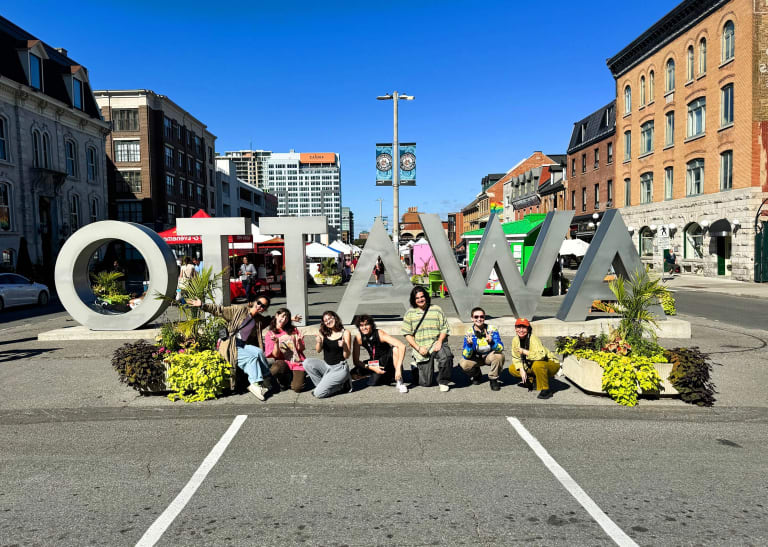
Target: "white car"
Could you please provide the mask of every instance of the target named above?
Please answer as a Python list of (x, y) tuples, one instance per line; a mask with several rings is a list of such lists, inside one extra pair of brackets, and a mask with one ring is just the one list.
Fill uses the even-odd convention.
[(7, 307), (17, 306), (31, 304), (37, 304), (44, 306), (48, 304), (50, 297), (50, 292), (46, 285), (34, 282), (20, 275), (12, 273), (0, 273), (0, 311)]

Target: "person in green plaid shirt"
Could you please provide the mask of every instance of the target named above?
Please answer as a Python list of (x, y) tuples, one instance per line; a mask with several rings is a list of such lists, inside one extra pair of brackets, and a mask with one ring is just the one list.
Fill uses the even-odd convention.
[(453, 356), (446, 342), (449, 332), (448, 322), (443, 312), (439, 306), (431, 304), (431, 297), (425, 288), (418, 286), (413, 288), (410, 297), (410, 301), (412, 308), (407, 311), (402, 322), (401, 332), (412, 349), (413, 362), (411, 372), (412, 384), (427, 387), (433, 384), (434, 378), (434, 362), (438, 367), (438, 383), (441, 391), (446, 392), (450, 389), (449, 384), (453, 366)]

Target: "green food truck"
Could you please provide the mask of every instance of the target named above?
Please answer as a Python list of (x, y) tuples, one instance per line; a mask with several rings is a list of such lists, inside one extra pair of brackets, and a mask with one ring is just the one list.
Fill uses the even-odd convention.
[[(509, 244), (514, 258), (520, 269), (520, 274), (524, 272), (531, 255), (542, 224), (547, 214), (528, 214), (522, 220), (503, 223), (502, 228)], [(468, 266), (472, 265), (485, 229), (479, 229), (462, 234), (466, 242), (468, 251)], [(491, 273), (484, 294), (504, 294), (503, 288), (494, 268)], [(551, 277), (546, 284), (547, 289), (551, 286)]]

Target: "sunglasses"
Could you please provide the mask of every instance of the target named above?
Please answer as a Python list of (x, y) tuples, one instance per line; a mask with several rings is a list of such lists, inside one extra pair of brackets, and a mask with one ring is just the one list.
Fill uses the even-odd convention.
[(471, 318), (475, 319), (483, 319), (486, 317), (483, 315), (476, 315)]
[(269, 306), (269, 304), (266, 304), (261, 301), (257, 301), (255, 304), (260, 307), (264, 309), (267, 309)]

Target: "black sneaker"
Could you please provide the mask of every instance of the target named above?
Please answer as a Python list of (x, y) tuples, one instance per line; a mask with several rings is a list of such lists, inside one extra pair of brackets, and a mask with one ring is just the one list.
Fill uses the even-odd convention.
[(500, 389), (500, 384), (498, 380), (496, 379), (490, 379), (490, 389), (493, 391), (499, 391)]
[(471, 384), (474, 385), (478, 385), (482, 383), (482, 376), (481, 374), (477, 374), (477, 375), (471, 378)]
[(539, 399), (550, 399), (553, 395), (552, 391), (548, 389), (544, 390), (542, 390), (537, 397)]

